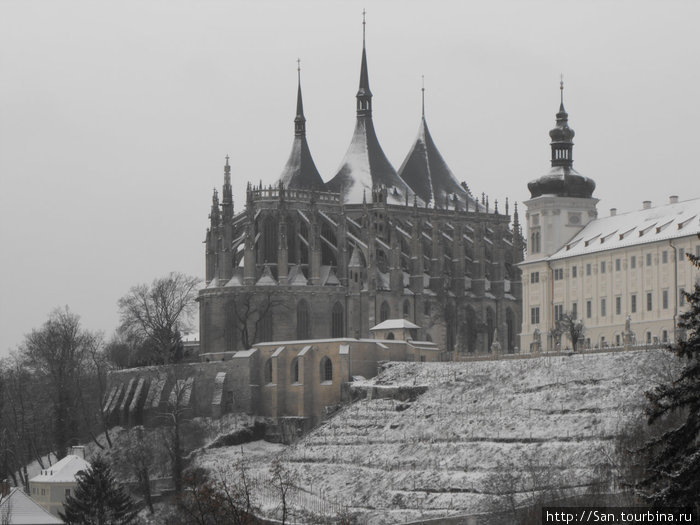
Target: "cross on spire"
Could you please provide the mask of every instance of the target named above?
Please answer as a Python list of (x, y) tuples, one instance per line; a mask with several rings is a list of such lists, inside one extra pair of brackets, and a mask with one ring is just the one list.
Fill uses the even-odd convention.
[(365, 40), (365, 36), (366, 18), (366, 11), (363, 7), (362, 16), (363, 14), (363, 20), (362, 25), (363, 23), (363, 46), (364, 48)]
[(563, 105), (563, 95), (564, 85), (563, 78), (563, 74), (560, 74), (560, 99), (562, 107)]
[(422, 86), (421, 90), (422, 94), (422, 116), (425, 117), (425, 90), (424, 75), (421, 75), (422, 82)]

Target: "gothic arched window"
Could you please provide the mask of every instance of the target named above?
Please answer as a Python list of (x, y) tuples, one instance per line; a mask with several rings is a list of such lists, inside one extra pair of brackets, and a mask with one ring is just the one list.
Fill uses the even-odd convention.
[(296, 313), (297, 317), (297, 339), (302, 340), (310, 338), (310, 319), (308, 303), (304, 300), (301, 300), (297, 305), (297, 309)]
[(343, 307), (340, 302), (336, 302), (332, 309), (332, 331), (331, 338), (341, 338), (345, 336), (344, 329), (344, 316)]
[(299, 359), (295, 358), (292, 363), (291, 368), (291, 375), (292, 383), (299, 383)]
[(273, 333), (272, 316), (269, 310), (259, 319), (259, 326), (256, 335), (256, 340), (253, 342), (265, 342), (273, 340)]
[(403, 303), (403, 317), (406, 319), (410, 318), (410, 303), (408, 299), (406, 299)]
[(380, 310), (380, 322), (386, 321), (389, 318), (390, 314), (390, 309), (388, 304), (385, 300), (381, 305)]
[(262, 263), (277, 263), (277, 230), (278, 226), (274, 217), (269, 216), (264, 219), (263, 226), (263, 233), (262, 238), (263, 246)]
[(333, 366), (331, 360), (325, 355), (320, 362), (320, 374), (322, 382), (329, 382), (333, 380)]
[(264, 384), (268, 384), (272, 383), (272, 359), (268, 359), (265, 364), (264, 371)]

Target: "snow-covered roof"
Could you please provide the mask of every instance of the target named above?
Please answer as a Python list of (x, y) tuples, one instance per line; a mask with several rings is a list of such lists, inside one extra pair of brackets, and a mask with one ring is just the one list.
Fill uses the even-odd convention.
[(30, 482), (36, 482), (49, 483), (53, 482), (58, 483), (73, 482), (77, 473), (82, 470), (86, 470), (90, 468), (90, 464), (84, 459), (76, 455), (68, 455), (48, 468), (41, 471), (39, 475), (30, 479)]
[(61, 524), (64, 522), (51, 514), (32, 499), (20, 489), (16, 487), (11, 489), (10, 493), (0, 500), (0, 516), (4, 517), (8, 515), (10, 525), (48, 525)]
[(390, 329), (417, 329), (421, 327), (405, 319), (388, 319), (380, 323), (371, 328), (370, 327), (370, 331)]
[(565, 245), (548, 258), (555, 260), (598, 252), (667, 240), (700, 234), (700, 198), (690, 200), (594, 219)]

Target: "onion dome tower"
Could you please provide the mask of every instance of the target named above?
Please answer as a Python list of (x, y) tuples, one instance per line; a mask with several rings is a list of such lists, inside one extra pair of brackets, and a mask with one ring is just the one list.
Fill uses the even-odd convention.
[(440, 208), (454, 208), (476, 210), (477, 206), (481, 209), (486, 208), (474, 199), (457, 180), (440, 153), (432, 138), (427, 125), (425, 115), (425, 88), (422, 86), (422, 116), (416, 140), (397, 173), (408, 185), (413, 192), (431, 207)]
[(306, 138), (306, 120), (304, 116), (300, 78), (300, 62), (298, 59), (298, 86), (296, 116), (294, 120), (294, 128), (295, 132), (292, 149), (288, 160), (278, 181), (287, 189), (312, 189), (319, 190), (323, 189), (324, 183), (316, 167), (310, 152)]
[(549, 133), (551, 140), (551, 169), (549, 173), (527, 184), (532, 198), (550, 194), (565, 197), (591, 198), (595, 187), (594, 181), (579, 174), (573, 167), (573, 138), (576, 132), (568, 126), (568, 116), (563, 103), (563, 79), (560, 83), (561, 100), (559, 111), (556, 115), (556, 126)]
[(568, 126), (568, 116), (563, 105), (563, 81), (560, 82), (561, 99), (556, 126), (550, 132), (552, 154), (551, 159), (551, 169), (549, 173), (527, 184), (532, 197), (524, 203), (527, 207), (527, 261), (538, 260), (549, 256), (558, 250), (598, 214), (596, 208), (598, 200), (592, 197), (595, 186), (594, 181), (581, 175), (574, 169), (572, 156), (574, 131)]
[(362, 203), (363, 193), (370, 193), (374, 187), (386, 187), (387, 202), (395, 204), (405, 204), (407, 198), (412, 197), (413, 193), (403, 180), (399, 177), (384, 153), (378, 141), (372, 119), (372, 95), (369, 85), (365, 41), (365, 22), (363, 13), (363, 44), (359, 88), (356, 96), (357, 102), (357, 121), (351, 142), (337, 173), (326, 185), (327, 190), (341, 193), (345, 203), (354, 204)]

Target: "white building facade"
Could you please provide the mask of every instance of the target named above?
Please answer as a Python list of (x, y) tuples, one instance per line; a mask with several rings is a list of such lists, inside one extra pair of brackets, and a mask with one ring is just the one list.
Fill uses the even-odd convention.
[(551, 351), (574, 347), (567, 334), (558, 335), (558, 322), (565, 314), (581, 321), (585, 331), (577, 343), (586, 348), (601, 348), (631, 344), (657, 344), (671, 341), (682, 335), (677, 330), (677, 320), (684, 307), (683, 290), (691, 291), (700, 277), (700, 273), (685, 257), (686, 252), (700, 256), (700, 199), (681, 201), (673, 195), (666, 204), (654, 207), (646, 200), (640, 210), (618, 215), (614, 208), (607, 217), (597, 218), (597, 199), (591, 197), (596, 184), (574, 171), (572, 166), (573, 132), (568, 126), (568, 117), (562, 103), (557, 118), (557, 127), (550, 132), (552, 139), (552, 171), (528, 185), (532, 198), (525, 202), (528, 246), (527, 256), (521, 265), (523, 288), (523, 322), (520, 336), (522, 352)]

